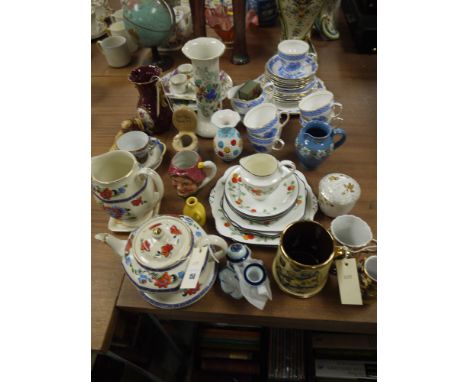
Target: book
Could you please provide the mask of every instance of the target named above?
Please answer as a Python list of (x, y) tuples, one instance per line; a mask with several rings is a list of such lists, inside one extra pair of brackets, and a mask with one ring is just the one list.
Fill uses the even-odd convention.
[(372, 381), (377, 380), (377, 363), (374, 361), (339, 360), (322, 359), (315, 359), (315, 374), (317, 382), (327, 382), (331, 379), (366, 380)]
[(313, 350), (326, 349), (342, 349), (365, 350), (377, 350), (377, 339), (376, 335), (359, 334), (337, 333), (314, 333), (310, 334)]
[(217, 350), (203, 349), (201, 352), (201, 358), (213, 358), (228, 359), (251, 360), (253, 359), (253, 352), (246, 351), (224, 350)]

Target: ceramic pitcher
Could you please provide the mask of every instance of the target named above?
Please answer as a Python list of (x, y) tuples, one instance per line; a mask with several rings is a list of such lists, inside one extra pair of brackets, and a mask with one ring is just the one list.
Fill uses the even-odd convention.
[[(314, 120), (308, 123), (300, 130), (299, 134), (296, 138), (295, 143), (296, 151), (299, 158), (306, 168), (313, 169), (323, 162), (326, 158), (330, 156), (334, 149), (336, 149), (346, 142), (346, 134), (344, 130), (339, 128), (333, 128), (326, 122)], [(336, 142), (332, 141), (336, 134), (342, 137)]]
[(152, 212), (156, 205), (162, 198), (164, 194), (164, 186), (159, 174), (148, 168), (140, 168), (138, 163), (134, 156), (130, 153), (125, 151), (115, 150), (92, 158), (92, 192), (97, 203), (113, 218), (125, 223), (133, 225), (140, 222), (142, 223), (148, 218), (152, 216)]

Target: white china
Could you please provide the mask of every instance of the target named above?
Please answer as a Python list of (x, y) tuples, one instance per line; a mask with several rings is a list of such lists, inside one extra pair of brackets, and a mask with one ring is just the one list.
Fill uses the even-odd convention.
[(161, 164), (164, 156), (166, 152), (166, 145), (162, 142), (156, 138), (150, 137), (150, 140), (152, 144), (149, 152), (148, 159), (139, 166), (143, 167), (147, 167), (156, 170)]
[(183, 74), (187, 76), (187, 78), (191, 78), (193, 74), (193, 68), (192, 64), (186, 63), (178, 66), (177, 71), (179, 74)]
[(133, 53), (138, 50), (138, 46), (136, 42), (132, 36), (130, 35), (126, 29), (123, 21), (117, 21), (110, 25), (108, 28), (109, 31), (112, 36), (121, 36), (126, 38), (126, 41), (129, 49), (131, 53)]
[(260, 201), (270, 196), (277, 188), (281, 182), (293, 175), (296, 168), (293, 162), (286, 160), (280, 162), (272, 155), (262, 153), (258, 153), (240, 159), (240, 174), (242, 186), (251, 194), (253, 198)]
[(329, 120), (333, 114), (334, 118), (339, 116), (342, 110), (342, 104), (334, 101), (334, 97), (333, 93), (327, 90), (317, 90), (317, 91), (303, 98), (299, 103), (299, 107), (301, 114), (301, 118), (304, 120), (321, 119), (319, 118), (323, 117)]
[(292, 176), (282, 182), (270, 193), (266, 199), (258, 200), (252, 192), (246, 191), (241, 174), (240, 167), (236, 167), (230, 174), (227, 180), (225, 189), (226, 199), (231, 207), (245, 216), (249, 216), (257, 219), (262, 218), (266, 219), (272, 217), (280, 215), (292, 207), (298, 195), (299, 190), (296, 177)]
[[(201, 275), (207, 273), (206, 265), (213, 262), (213, 257), (217, 262), (224, 256), (228, 246), (222, 238), (214, 235), (207, 235), (203, 229), (192, 219), (186, 216), (168, 216), (162, 215), (152, 219), (130, 234), (127, 240), (121, 240), (107, 233), (96, 234), (95, 238), (109, 245), (122, 259), (122, 264), (126, 273), (130, 280), (139, 290), (154, 293), (170, 293), (178, 290), (185, 273), (188, 261), (195, 248), (209, 246), (209, 254), (206, 258)], [(220, 248), (214, 254), (211, 245)]]
[(96, 42), (98, 47), (104, 55), (109, 66), (116, 67), (123, 67), (129, 64), (131, 60), (131, 55), (130, 51), (128, 47), (126, 38), (121, 36), (111, 36)]
[(121, 150), (127, 151), (133, 154), (139, 163), (145, 163), (148, 157), (150, 149), (152, 148), (150, 138), (145, 132), (141, 131), (130, 131), (123, 134), (117, 139), (116, 144), (117, 148)]
[(278, 45), (278, 49), (279, 55), (284, 61), (289, 62), (301, 61), (305, 58), (309, 50), (309, 44), (302, 40), (282, 40)]
[[(224, 196), (225, 185), (229, 176), (233, 169), (233, 168), (228, 169), (223, 177), (219, 179), (216, 185), (211, 191), (209, 199), (213, 218), (215, 219), (216, 229), (218, 233), (235, 241), (250, 244), (276, 247), (279, 243), (279, 236), (268, 236), (260, 235), (252, 231), (248, 233), (243, 232), (233, 225), (229, 219), (224, 214), (222, 207), (222, 200)], [(306, 210), (302, 220), (313, 220), (318, 208), (317, 200), (310, 187), (307, 183), (307, 180), (301, 172), (296, 171), (297, 178), (304, 183), (307, 193), (305, 202), (306, 204)]]
[[(274, 129), (277, 129), (275, 137), (280, 137), (282, 128), (289, 122), (289, 115), (285, 113), (280, 112), (274, 104), (270, 103), (264, 103), (254, 107), (245, 115), (243, 123), (247, 129), (248, 133), (263, 138), (271, 138), (267, 134)], [(286, 118), (284, 122), (280, 123), (281, 114), (285, 114)]]
[(322, 178), (319, 183), (318, 200), (321, 211), (326, 215), (330, 217), (335, 217), (348, 214), (353, 208), (360, 197), (361, 193), (360, 187), (357, 181), (345, 174), (339, 173), (330, 173)]
[(315, 59), (311, 56), (307, 56), (300, 65), (295, 71), (288, 71), (284, 65), (282, 60), (279, 55), (275, 55), (268, 60), (266, 64), (266, 69), (268, 73), (272, 76), (272, 81), (276, 78), (288, 80), (296, 80), (306, 78), (312, 79), (318, 69), (318, 65)]
[(171, 87), (177, 95), (178, 94), (183, 94), (186, 92), (188, 83), (188, 79), (187, 75), (179, 73), (180, 74), (173, 75), (170, 79), (170, 83)]
[(331, 223), (330, 227), (331, 233), (336, 240), (341, 244), (352, 249), (360, 249), (368, 245), (373, 239), (372, 231), (367, 223), (359, 217), (352, 215), (342, 215), (335, 218)]

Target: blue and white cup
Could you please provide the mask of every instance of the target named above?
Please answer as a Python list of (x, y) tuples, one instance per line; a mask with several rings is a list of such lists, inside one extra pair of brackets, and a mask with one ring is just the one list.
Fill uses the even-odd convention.
[(316, 57), (316, 53), (309, 53), (310, 46), (307, 42), (300, 40), (284, 40), (278, 44), (278, 55), (282, 64), (284, 69), (289, 72), (294, 72), (300, 69), (304, 61), (308, 55)]
[(256, 136), (248, 134), (248, 138), (252, 145), (255, 151), (261, 153), (269, 153), (273, 150), (280, 150), (284, 147), (285, 143), (283, 140), (277, 137), (273, 137), (264, 139), (265, 138), (260, 138)]
[(343, 108), (341, 103), (335, 102), (333, 93), (327, 90), (322, 89), (314, 92), (303, 98), (299, 103), (301, 123), (306, 123), (313, 120), (328, 122), (337, 117), (341, 114)]
[(270, 102), (272, 97), (273, 89), (273, 83), (268, 83), (262, 86), (262, 92), (257, 98), (250, 100), (243, 100), (237, 97), (239, 89), (244, 85), (242, 84), (234, 87), (228, 90), (227, 95), (231, 103), (232, 108), (240, 114), (245, 115), (248, 111), (254, 107), (266, 102)]
[[(280, 137), (282, 129), (289, 121), (289, 114), (285, 112), (279, 112), (276, 106), (271, 103), (264, 103), (251, 109), (244, 117), (244, 124), (247, 130), (249, 136), (264, 139), (269, 139), (275, 137)], [(284, 121), (280, 122), (282, 116), (286, 117)]]

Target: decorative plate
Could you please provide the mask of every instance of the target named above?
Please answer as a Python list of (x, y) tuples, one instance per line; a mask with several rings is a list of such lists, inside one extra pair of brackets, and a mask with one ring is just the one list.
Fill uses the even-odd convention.
[(256, 219), (274, 217), (282, 214), (292, 207), (297, 198), (299, 191), (297, 177), (291, 176), (286, 179), (273, 191), (269, 197), (261, 201), (254, 199), (252, 195), (242, 186), (242, 179), (239, 175), (238, 166), (236, 166), (229, 174), (225, 187), (225, 192), (226, 198), (232, 209), (244, 216), (252, 217)]
[(273, 75), (279, 77), (283, 79), (300, 79), (304, 77), (308, 77), (314, 75), (318, 69), (318, 65), (313, 57), (307, 55), (302, 64), (298, 70), (291, 72), (287, 71), (284, 67), (279, 56), (275, 55), (268, 60), (266, 64), (266, 69)]
[(150, 304), (162, 309), (180, 309), (192, 305), (206, 295), (213, 285), (217, 276), (217, 264), (210, 259), (207, 264), (205, 269), (201, 275), (196, 288), (184, 290), (180, 289), (172, 293), (152, 293), (140, 291), (141, 296)]

